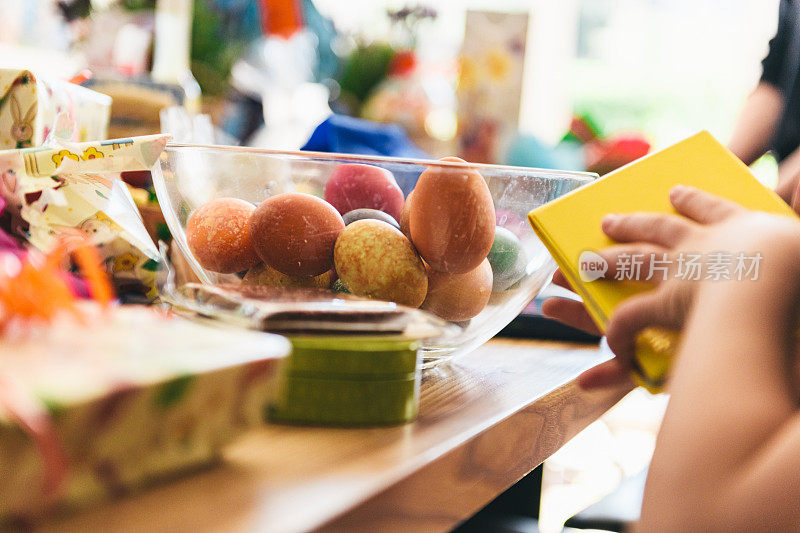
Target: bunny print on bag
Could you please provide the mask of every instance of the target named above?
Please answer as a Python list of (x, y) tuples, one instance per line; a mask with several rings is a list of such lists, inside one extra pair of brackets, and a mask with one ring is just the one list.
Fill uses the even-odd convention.
[(23, 148), (31, 145), (31, 141), (34, 133), (33, 121), (36, 115), (37, 108), (35, 102), (30, 105), (23, 118), (20, 105), (16, 97), (13, 94), (10, 98), (10, 110), (12, 115), (13, 123), (10, 132), (13, 139), (17, 141), (17, 148)]

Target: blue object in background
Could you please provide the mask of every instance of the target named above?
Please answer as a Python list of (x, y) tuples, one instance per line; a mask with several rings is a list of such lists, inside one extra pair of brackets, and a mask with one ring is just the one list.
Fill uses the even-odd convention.
[(261, 19), (260, 8), (256, 0), (211, 0), (207, 3), (215, 12), (219, 14), (223, 31), (222, 35), (235, 36), (243, 40), (251, 42), (256, 40), (262, 36)]
[[(313, 132), (310, 139), (302, 148), (303, 150), (349, 154), (371, 155), (397, 157), (415, 159), (430, 159), (429, 155), (414, 144), (399, 125), (391, 124), (384, 124), (337, 114), (333, 114), (320, 124)], [(391, 171), (404, 194), (408, 196), (425, 166), (398, 165), (391, 163), (378, 165)]]
[(324, 121), (315, 129), (307, 143), (302, 148), (303, 150), (352, 154), (387, 156), (409, 158), (428, 158), (429, 156), (412, 142), (400, 126), (393, 124), (384, 124), (337, 114), (333, 114)]
[(511, 143), (505, 157), (505, 164), (515, 166), (573, 171), (581, 171), (585, 170), (583, 151), (582, 146), (569, 143), (562, 143), (554, 147), (546, 145), (531, 135), (519, 135)]

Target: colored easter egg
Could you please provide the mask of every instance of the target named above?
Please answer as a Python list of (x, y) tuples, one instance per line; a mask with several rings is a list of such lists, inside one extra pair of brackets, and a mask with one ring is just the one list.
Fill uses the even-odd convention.
[(249, 226), (250, 235), (257, 254), (266, 264), (284, 274), (303, 277), (317, 276), (331, 269), (333, 265), (333, 248), (339, 234), (344, 228), (344, 222), (338, 212), (329, 204), (320, 198), (302, 193), (283, 193), (266, 199), (256, 209), (252, 216)]
[(520, 239), (522, 239), (533, 234), (532, 230), (529, 223), (526, 218), (513, 211), (506, 209), (496, 209), (496, 225), (501, 226), (510, 231)]
[(243, 285), (258, 285), (291, 288), (312, 288), (327, 289), (331, 284), (331, 272), (329, 271), (317, 276), (302, 277), (286, 275), (263, 263), (259, 263), (251, 268), (245, 275), (242, 281)]
[(379, 220), (387, 223), (399, 229), (401, 228), (396, 220), (385, 212), (374, 209), (361, 208), (350, 211), (343, 215), (343, 220), (346, 226), (358, 220), (371, 219)]
[(407, 197), (403, 205), (399, 222), (401, 231), (410, 239), (411, 238), (410, 227), (410, 213), (411, 203), (413, 194), (413, 190)]
[(363, 208), (375, 209), (386, 213), (398, 220), (402, 209), (404, 197), (391, 172), (385, 169), (371, 165), (344, 163), (334, 168), (325, 185), (324, 198), (343, 215), (352, 210)]
[(484, 259), (477, 268), (465, 273), (454, 274), (429, 270), (428, 289), (428, 294), (421, 308), (434, 314), (445, 320), (457, 322), (468, 320), (479, 314), (486, 306), (491, 295), (493, 279), (491, 267), (488, 260)]
[(346, 227), (337, 240), (334, 251), (335, 267), (340, 279), (348, 290), (356, 295), (390, 301), (417, 308), (425, 298), (427, 291), (427, 276), (424, 265), (411, 242), (396, 228), (384, 222), (376, 220), (359, 220)]
[(193, 255), (204, 268), (218, 273), (233, 273), (246, 270), (260, 261), (251, 240), (248, 230), (249, 221), (256, 207), (248, 202), (233, 198), (219, 198), (206, 203), (192, 213), (188, 220), (186, 228), (186, 238)]
[[(431, 166), (422, 173), (414, 190), (414, 199), (410, 206), (409, 219), (411, 239), (424, 260), (436, 271), (457, 274), (471, 272), (480, 265), (487, 256), (493, 242), (495, 227), (495, 212), (491, 194), (484, 179), (477, 170), (466, 167)], [(462, 161), (456, 158), (446, 158), (441, 161)]]
[(513, 287), (525, 274), (528, 263), (528, 257), (524, 250), (520, 249), (515, 261), (511, 267), (503, 271), (493, 271), (493, 281), (492, 292), (499, 292), (507, 290)]
[(503, 275), (513, 268), (520, 253), (521, 247), (520, 241), (515, 234), (507, 229), (498, 226), (495, 230), (495, 237), (487, 258), (495, 275)]

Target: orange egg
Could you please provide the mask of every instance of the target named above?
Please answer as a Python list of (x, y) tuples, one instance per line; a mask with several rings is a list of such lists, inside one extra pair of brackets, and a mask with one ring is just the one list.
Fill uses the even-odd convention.
[(488, 260), (484, 259), (475, 270), (460, 274), (452, 274), (430, 270), (428, 274), (428, 294), (421, 308), (434, 314), (445, 320), (454, 321), (462, 321), (472, 318), (481, 312), (487, 304), (491, 295), (493, 279), (491, 267)]
[(339, 234), (344, 228), (343, 219), (333, 206), (318, 197), (302, 193), (283, 193), (266, 199), (256, 208), (249, 225), (250, 236), (258, 256), (268, 265), (282, 273), (291, 276), (317, 276), (331, 269), (333, 265), (333, 248)]
[[(425, 261), (436, 271), (459, 274), (473, 271), (486, 258), (493, 242), (495, 227), (495, 212), (490, 191), (484, 179), (476, 169), (431, 166), (422, 173), (413, 191), (414, 197), (409, 209), (409, 227), (412, 241)], [(441, 160), (464, 162), (457, 158), (445, 158)]]
[(248, 223), (255, 209), (249, 202), (233, 198), (219, 198), (206, 203), (192, 213), (186, 225), (186, 238), (193, 255), (204, 268), (218, 273), (233, 273), (246, 270), (260, 261), (252, 244), (248, 230)]

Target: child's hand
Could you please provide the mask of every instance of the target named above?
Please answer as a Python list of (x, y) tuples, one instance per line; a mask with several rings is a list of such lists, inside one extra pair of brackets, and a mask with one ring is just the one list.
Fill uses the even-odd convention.
[[(558, 321), (566, 325), (596, 336), (601, 336), (602, 333), (591, 318), (582, 302), (560, 297), (554, 297), (546, 299), (542, 305), (542, 312), (544, 316)], [(574, 292), (574, 290), (564, 276), (560, 270), (556, 270), (552, 280), (554, 284)]]
[[(677, 212), (684, 216), (647, 214), (611, 215), (603, 219), (603, 230), (611, 238), (621, 243), (600, 253), (609, 263), (608, 276), (613, 277), (623, 261), (635, 255), (644, 258), (638, 279), (654, 283), (657, 287), (653, 291), (630, 298), (618, 306), (608, 325), (606, 334), (609, 346), (616, 355), (622, 368), (628, 368), (634, 354), (636, 337), (641, 330), (653, 326), (676, 330), (682, 328), (692, 306), (698, 289), (705, 283), (709, 283), (706, 269), (709, 258), (716, 253), (727, 253), (734, 257), (741, 253), (753, 258), (758, 254), (767, 261), (790, 243), (800, 242), (800, 224), (791, 218), (747, 210), (729, 201), (690, 187), (679, 186), (671, 191), (670, 199)], [(684, 279), (676, 275), (680, 256), (684, 254), (702, 255), (703, 269), (700, 279)], [(652, 258), (667, 266), (667, 271), (646, 279), (651, 273), (649, 266)], [(626, 274), (638, 274), (629, 270)], [(626, 277), (637, 279), (637, 275)]]
[[(560, 322), (593, 335), (601, 336), (602, 333), (592, 319), (581, 302), (559, 297), (554, 297), (546, 300), (542, 306), (542, 312), (546, 317), (554, 319)], [(620, 359), (614, 358), (584, 372), (577, 378), (577, 382), (580, 387), (586, 390), (625, 384), (633, 385), (628, 367), (623, 365)], [(559, 269), (553, 276), (553, 283), (569, 290), (573, 290)]]
[[(636, 255), (643, 260), (638, 273), (627, 278), (653, 282), (657, 287), (654, 291), (629, 299), (618, 307), (608, 325), (607, 338), (610, 347), (617, 357), (587, 371), (578, 378), (578, 383), (585, 389), (616, 385), (630, 379), (630, 362), (634, 352), (636, 335), (646, 327), (659, 326), (677, 330), (681, 329), (692, 305), (697, 288), (703, 283), (704, 271), (699, 281), (676, 278), (679, 257), (683, 254), (707, 256), (715, 252), (767, 257), (774, 256), (774, 251), (790, 248), (794, 250), (800, 242), (800, 225), (793, 219), (747, 210), (729, 201), (690, 187), (676, 187), (671, 193), (671, 200), (677, 211), (684, 216), (643, 214), (608, 216), (603, 222), (603, 229), (611, 238), (621, 243), (600, 253), (609, 264), (606, 277), (613, 278), (623, 258)], [(544, 303), (542, 310), (545, 315), (592, 334), (601, 334), (581, 303), (553, 297)], [(667, 271), (649, 277), (652, 258), (667, 264)], [(561, 272), (557, 271), (553, 280), (555, 284), (571, 289)]]

